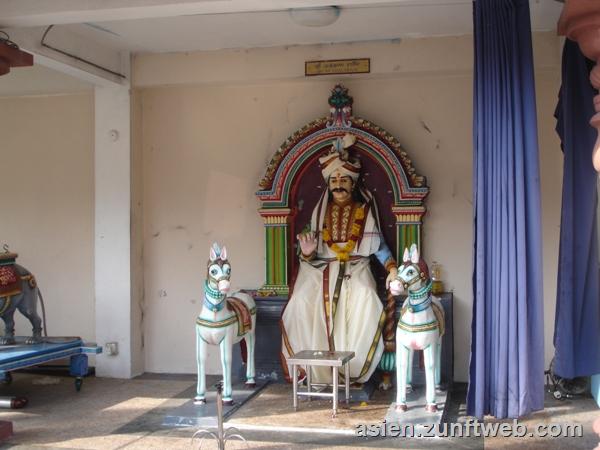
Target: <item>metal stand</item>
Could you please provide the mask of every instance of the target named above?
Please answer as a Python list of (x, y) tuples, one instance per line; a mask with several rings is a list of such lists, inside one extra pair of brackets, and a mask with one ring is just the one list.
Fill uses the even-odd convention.
[(193, 446), (194, 441), (197, 437), (201, 440), (198, 449), (201, 449), (203, 444), (203, 440), (208, 436), (216, 440), (218, 445), (218, 450), (225, 450), (225, 443), (231, 439), (236, 438), (244, 442), (247, 442), (240, 433), (238, 429), (234, 427), (229, 427), (224, 431), (223, 418), (223, 409), (222, 396), (223, 382), (216, 383), (217, 397), (216, 401), (217, 405), (217, 430), (216, 434), (206, 429), (201, 429), (195, 432), (191, 439)]
[[(292, 364), (293, 394), (293, 404), (294, 412), (298, 410), (298, 396), (317, 397), (330, 397), (333, 401), (333, 410), (332, 417), (336, 418), (338, 407), (338, 368), (343, 367), (345, 375), (345, 396), (346, 404), (349, 405), (350, 395), (350, 380), (348, 362), (355, 356), (355, 352), (318, 351), (320, 350), (304, 350), (287, 359), (288, 363)], [(333, 388), (331, 393), (317, 392), (312, 392), (312, 387), (317, 384), (312, 383), (311, 372), (313, 366), (321, 366), (330, 367), (332, 371)], [(307, 381), (307, 390), (303, 392), (298, 391), (298, 365), (306, 365)]]

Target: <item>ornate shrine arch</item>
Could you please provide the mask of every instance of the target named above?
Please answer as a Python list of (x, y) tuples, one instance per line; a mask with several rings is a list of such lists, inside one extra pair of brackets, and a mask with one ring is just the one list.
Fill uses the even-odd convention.
[(426, 211), (424, 200), (429, 191), (424, 177), (417, 174), (408, 155), (401, 147), (396, 138), (380, 127), (366, 120), (351, 116), (353, 99), (342, 85), (336, 85), (329, 98), (330, 116), (318, 119), (306, 125), (288, 137), (274, 154), (259, 185), (260, 189), (256, 194), (261, 203), (260, 214), (264, 218), (266, 245), (266, 282), (258, 292), (263, 295), (288, 295), (289, 283), (295, 264), (294, 237), (303, 226), (297, 222), (302, 219), (306, 222), (308, 208), (303, 208), (304, 196), (315, 196), (306, 183), (311, 177), (316, 189), (321, 193), (326, 187), (317, 170), (317, 159), (330, 149), (335, 139), (351, 132), (357, 139), (354, 148), (363, 165), (362, 182), (374, 192), (383, 222), (388, 223), (386, 229), (382, 231), (397, 260), (404, 248), (414, 243), (421, 247), (422, 219)]

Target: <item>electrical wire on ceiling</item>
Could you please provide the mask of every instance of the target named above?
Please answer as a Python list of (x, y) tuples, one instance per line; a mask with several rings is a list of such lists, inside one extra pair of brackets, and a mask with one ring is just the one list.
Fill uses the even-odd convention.
[(42, 37), (40, 44), (42, 46), (79, 61), (106, 72), (124, 79), (128, 78), (126, 76), (120, 73), (111, 70), (97, 64), (93, 62), (78, 56), (57, 48), (48, 44), (44, 42), (49, 32), (55, 25), (49, 25), (45, 31)]

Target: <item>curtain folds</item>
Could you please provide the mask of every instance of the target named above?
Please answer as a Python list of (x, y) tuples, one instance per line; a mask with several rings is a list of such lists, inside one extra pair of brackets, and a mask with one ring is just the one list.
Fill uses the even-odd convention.
[(594, 112), (593, 97), (596, 93), (589, 80), (589, 74), (594, 62), (586, 59), (575, 42), (566, 39), (563, 51), (562, 68), (562, 83), (555, 115), (557, 119), (556, 129), (561, 139), (564, 156), (560, 244), (554, 338), (555, 353), (554, 368), (555, 374), (567, 378), (600, 374), (600, 283), (598, 253), (597, 218), (597, 174), (590, 163), (597, 132), (588, 123)]
[(481, 418), (488, 413), (498, 418), (515, 418), (543, 408), (544, 384), (543, 307), (540, 200), (536, 113), (529, 5), (527, 0), (475, 0), (474, 5), (475, 68), (474, 79), (474, 193), (474, 242), (473, 311), (469, 385), (467, 399), (468, 414)]

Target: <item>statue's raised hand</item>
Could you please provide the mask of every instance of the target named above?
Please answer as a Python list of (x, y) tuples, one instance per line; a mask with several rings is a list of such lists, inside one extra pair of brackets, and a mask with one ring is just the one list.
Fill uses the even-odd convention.
[(303, 255), (308, 257), (314, 253), (317, 247), (317, 239), (315, 234), (312, 230), (308, 232), (306, 232), (296, 235)]

